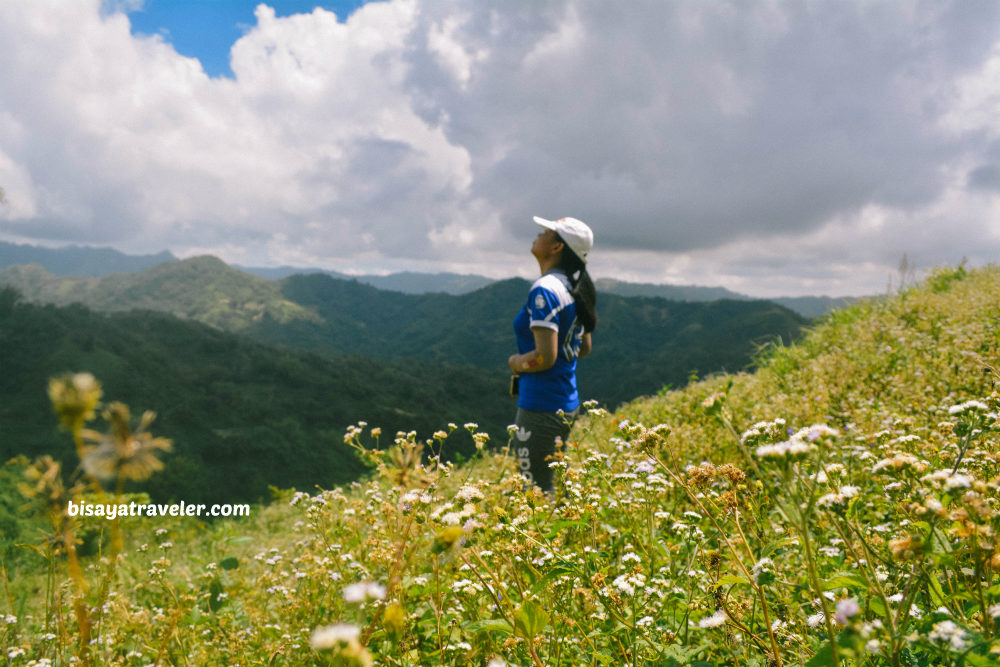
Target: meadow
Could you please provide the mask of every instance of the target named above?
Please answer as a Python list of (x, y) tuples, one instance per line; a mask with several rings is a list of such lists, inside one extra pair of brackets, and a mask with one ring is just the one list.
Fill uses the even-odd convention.
[[(187, 517), (71, 517), (68, 502), (143, 502), (117, 493), (125, 481), (155, 474), (168, 443), (148, 415), (136, 421), (122, 404), (105, 404), (98, 381), (84, 373), (54, 378), (49, 394), (82, 467), (64, 472), (52, 459), (12, 462), (36, 518), (48, 529), (3, 565), (0, 610), (0, 653), (15, 667), (78, 665), (472, 665), (564, 666), (794, 665), (988, 665), (1000, 663), (1000, 513), (997, 509), (1000, 353), (1000, 268), (938, 270), (918, 285), (835, 312), (793, 346), (771, 345), (759, 352), (755, 371), (714, 376), (624, 405), (613, 412), (590, 403), (558, 459), (555, 498), (524, 487), (507, 442), (490, 442), (474, 423), (444, 426), (427, 441), (360, 422), (343, 438), (373, 470), (365, 480), (335, 489), (274, 490), (275, 499), (247, 519), (204, 522)], [(473, 460), (454, 465), (435, 458), (440, 444), (453, 429), (468, 429), (479, 450)]]

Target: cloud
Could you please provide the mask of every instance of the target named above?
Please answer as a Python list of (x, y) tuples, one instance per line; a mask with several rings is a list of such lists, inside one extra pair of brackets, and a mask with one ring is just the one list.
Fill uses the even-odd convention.
[(21, 240), (104, 243), (135, 250), (215, 251), (242, 262), (465, 270), (499, 276), (530, 269), (531, 215), (572, 215), (593, 223), (597, 236), (594, 270), (600, 275), (709, 284), (776, 293), (823, 286), (854, 293), (880, 286), (903, 252), (930, 264), (996, 255), (997, 235), (990, 223), (1000, 186), (999, 6), (992, 2), (804, 3), (790, 1), (676, 3), (636, 0), (626, 6), (598, 2), (513, 0), (497, 5), (466, 0), (395, 0), (364, 5), (344, 23), (325, 10), (279, 18), (265, 4), (230, 52), (234, 79), (207, 77), (197, 60), (181, 56), (160, 36), (132, 36), (126, 16), (98, 0), (69, 3), (25, 0), (0, 4), (0, 179), (9, 203), (0, 208), (0, 235)]

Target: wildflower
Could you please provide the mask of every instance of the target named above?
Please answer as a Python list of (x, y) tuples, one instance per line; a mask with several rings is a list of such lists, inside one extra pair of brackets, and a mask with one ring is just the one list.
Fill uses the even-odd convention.
[(614, 580), (613, 583), (616, 588), (623, 593), (630, 596), (634, 594), (635, 590), (629, 581), (626, 575), (621, 575)]
[(916, 557), (922, 551), (923, 545), (922, 539), (918, 536), (912, 535), (904, 538), (894, 539), (889, 542), (889, 547), (892, 553), (893, 557), (899, 560), (905, 560)]
[(464, 542), (464, 532), (461, 526), (449, 526), (436, 535), (432, 548), (432, 553), (439, 554), (457, 545), (461, 547)]
[(652, 460), (648, 458), (638, 463), (634, 469), (634, 472), (638, 473), (642, 473), (649, 474), (656, 472), (656, 468), (655, 464)]
[(744, 444), (754, 444), (764, 437), (773, 438), (779, 437), (784, 432), (785, 420), (780, 418), (770, 422), (763, 421), (756, 423), (741, 435), (741, 441)]
[(988, 406), (981, 402), (975, 400), (971, 400), (961, 404), (951, 406), (948, 411), (950, 415), (954, 415), (973, 410), (985, 412), (988, 411)]
[(94, 418), (95, 409), (102, 395), (102, 389), (94, 376), (88, 373), (78, 373), (51, 379), (49, 385), (49, 396), (54, 408), (60, 419), (60, 424), (69, 431), (82, 427), (83, 423)]
[(760, 586), (767, 585), (774, 581), (775, 576), (772, 569), (774, 564), (770, 558), (763, 558), (754, 565), (752, 573), (756, 584)]
[(146, 430), (155, 418), (155, 413), (147, 411), (143, 414), (136, 430), (132, 431), (129, 407), (119, 402), (113, 402), (104, 413), (104, 417), (110, 424), (110, 432), (105, 434), (86, 429), (81, 432), (84, 440), (94, 443), (84, 447), (81, 464), (87, 473), (103, 480), (121, 479), (144, 480), (163, 468), (163, 464), (156, 456), (161, 452), (169, 452), (172, 447), (170, 439), (152, 436)]
[(812, 615), (807, 618), (807, 623), (809, 627), (814, 628), (818, 626), (825, 621), (826, 617), (823, 612), (819, 612)]
[(860, 612), (859, 604), (855, 598), (847, 598), (839, 601), (836, 606), (836, 610), (834, 618), (837, 623), (842, 626), (847, 626), (852, 618)]
[(645, 616), (637, 621), (636, 624), (637, 627), (644, 628), (649, 626), (653, 624), (654, 618), (650, 616)]
[(713, 615), (703, 618), (699, 622), (699, 627), (705, 629), (718, 627), (722, 625), (726, 622), (727, 618), (725, 611), (719, 608)]
[(346, 644), (357, 640), (361, 631), (359, 627), (348, 624), (338, 624), (336, 625), (318, 627), (313, 631), (310, 642), (313, 649), (320, 650), (334, 648), (341, 644)]
[(915, 472), (920, 473), (927, 469), (928, 465), (926, 462), (920, 460), (912, 454), (908, 453), (897, 453), (891, 457), (878, 461), (872, 468), (872, 473), (877, 473), (887, 469), (898, 471), (905, 469), (911, 469)]
[(372, 582), (359, 582), (346, 586), (343, 590), (343, 595), (346, 602), (351, 603), (355, 603), (362, 602), (368, 599), (374, 599), (381, 600), (385, 598), (386, 591), (385, 586)]
[(706, 409), (707, 412), (722, 406), (726, 398), (726, 393), (718, 392), (709, 396), (701, 402), (702, 407)]
[(456, 494), (457, 498), (465, 501), (476, 500), (481, 500), (485, 497), (479, 487), (473, 484), (465, 484)]
[(934, 624), (932, 629), (928, 637), (933, 641), (949, 644), (952, 650), (957, 652), (965, 649), (966, 645), (965, 638), (966, 634), (965, 630), (950, 620), (946, 620)]
[(835, 493), (829, 493), (819, 498), (816, 502), (817, 506), (822, 507), (831, 507), (843, 504), (845, 499), (841, 494)]
[(868, 653), (875, 654), (879, 654), (881, 647), (881, 643), (875, 639), (870, 639), (865, 645), (865, 649)]
[(955, 474), (949, 476), (945, 481), (945, 488), (949, 489), (968, 488), (972, 487), (972, 480), (968, 475), (960, 474)]
[(353, 665), (360, 667), (370, 667), (375, 663), (368, 650), (360, 644), (359, 638), (361, 631), (357, 626), (346, 624), (337, 624), (337, 625), (317, 627), (313, 632), (310, 641), (312, 648), (317, 651), (332, 650), (340, 660), (338, 664)]

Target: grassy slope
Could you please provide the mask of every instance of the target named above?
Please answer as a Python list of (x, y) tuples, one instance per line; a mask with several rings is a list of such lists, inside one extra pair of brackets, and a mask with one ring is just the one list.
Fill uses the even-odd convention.
[[(126, 555), (124, 590), (106, 624), (106, 664), (145, 664), (159, 652), (174, 664), (304, 664), (312, 659), (308, 639), (313, 627), (336, 622), (358, 623), (379, 664), (482, 664), (493, 655), (517, 664), (753, 665), (776, 664), (929, 664), (989, 664), (998, 644), (992, 613), (1000, 599), (996, 573), (997, 446), (993, 421), (973, 407), (954, 414), (950, 407), (977, 398), (994, 411), (1000, 304), (1000, 269), (942, 271), (921, 287), (880, 303), (867, 303), (837, 313), (796, 346), (772, 350), (757, 373), (713, 378), (582, 421), (575, 430), (556, 504), (520, 491), (509, 459), (493, 455), (458, 469), (411, 469), (385, 458), (381, 474), (363, 486), (272, 504), (244, 523), (219, 523), (202, 531), (192, 522), (131, 521), (132, 540), (151, 544), (169, 539), (174, 546)], [(837, 428), (841, 435), (819, 437), (797, 465), (756, 455), (756, 447), (789, 437), (783, 431), (820, 423)], [(346, 583), (381, 581), (395, 606), (349, 603), (340, 595)], [(0, 633), (0, 647), (35, 646), (39, 611)], [(786, 419), (775, 438), (749, 436), (741, 449), (738, 435), (759, 420)], [(212, 580), (227, 592), (226, 603), (212, 613)], [(195, 629), (170, 628), (171, 613), (197, 624)], [(240, 567), (224, 572), (211, 563), (235, 556)], [(421, 476), (428, 481), (427, 496), (407, 495)], [(56, 637), (48, 644), (72, 653), (70, 641)], [(950, 472), (964, 443), (969, 445), (954, 477)], [(650, 429), (661, 423), (673, 429), (665, 439)], [(123, 657), (129, 649), (141, 655), (132, 662)]]

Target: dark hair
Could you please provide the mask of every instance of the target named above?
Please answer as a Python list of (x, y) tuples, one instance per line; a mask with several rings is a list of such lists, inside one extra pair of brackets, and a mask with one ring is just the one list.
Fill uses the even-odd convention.
[(555, 237), (557, 241), (563, 243), (564, 248), (561, 254), (559, 267), (568, 276), (571, 286), (571, 294), (576, 305), (577, 318), (583, 325), (585, 332), (589, 333), (595, 329), (598, 319), (596, 309), (596, 289), (586, 269), (585, 263), (576, 255), (557, 232)]

